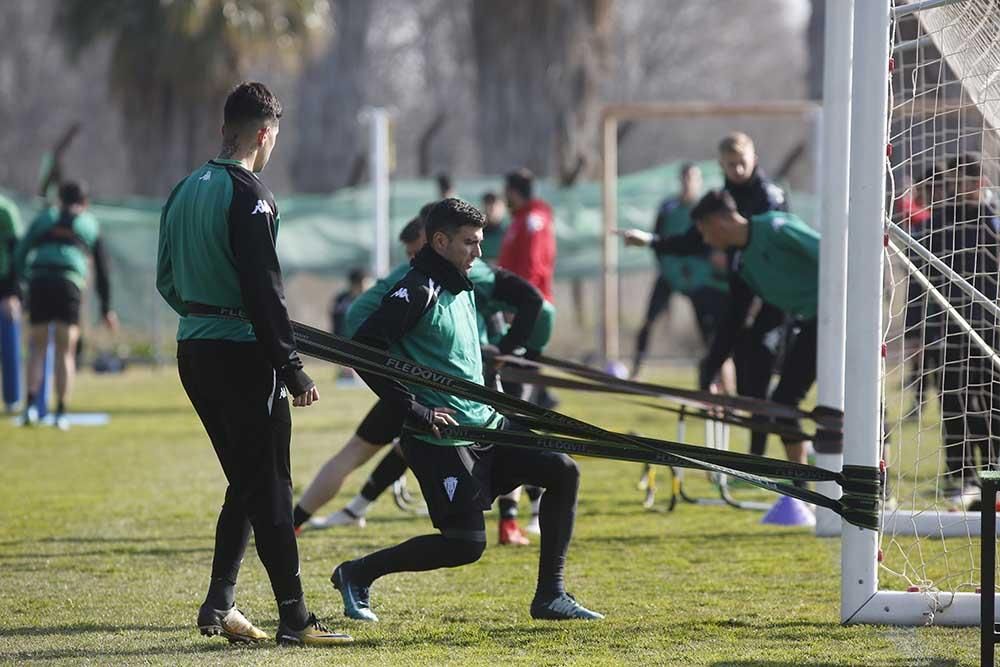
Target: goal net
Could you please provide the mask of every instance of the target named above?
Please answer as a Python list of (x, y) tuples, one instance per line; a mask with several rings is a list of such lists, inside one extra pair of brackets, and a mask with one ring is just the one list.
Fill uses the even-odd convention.
[(887, 236), (884, 263), (883, 353), (882, 394), (884, 406), (883, 457), (887, 465), (887, 488), (879, 546), (879, 590), (909, 592), (917, 621), (978, 625), (980, 498), (978, 472), (995, 462), (1000, 442), (1000, 366), (997, 330), (1000, 241), (1000, 200), (994, 186), (1000, 178), (1000, 0), (969, 0), (929, 5), (912, 12), (899, 12), (891, 25), (892, 71), (890, 78)]

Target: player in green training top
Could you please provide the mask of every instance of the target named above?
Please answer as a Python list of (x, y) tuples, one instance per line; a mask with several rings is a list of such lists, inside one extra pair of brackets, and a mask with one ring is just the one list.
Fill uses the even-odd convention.
[(21, 232), (19, 210), (14, 202), (0, 195), (0, 372), (2, 372), (2, 397), (6, 412), (14, 412), (20, 400), (20, 355), (21, 305), (20, 292), (14, 258), (19, 236)]
[[(736, 274), (765, 302), (779, 309), (796, 321), (798, 332), (794, 342), (785, 353), (780, 382), (772, 394), (772, 401), (796, 407), (809, 391), (816, 377), (816, 363), (819, 245), (821, 236), (797, 217), (787, 212), (773, 211), (747, 218), (739, 213), (732, 195), (723, 190), (711, 190), (701, 199), (690, 214), (706, 244), (718, 250), (731, 251), (731, 271)], [(789, 438), (783, 438), (789, 460), (806, 463), (806, 443)], [(795, 420), (780, 420), (795, 426)], [(713, 374), (718, 372), (718, 368), (709, 369)]]
[[(637, 377), (645, 356), (652, 327), (659, 315), (668, 307), (672, 293), (676, 291), (689, 298), (694, 309), (697, 325), (703, 342), (710, 346), (716, 328), (728, 306), (728, 286), (725, 271), (725, 258), (719, 253), (707, 249), (703, 252), (679, 257), (662, 252), (654, 246), (658, 268), (658, 275), (649, 299), (645, 320), (637, 336), (631, 377)], [(661, 238), (684, 234), (693, 225), (689, 213), (700, 197), (702, 188), (702, 172), (695, 163), (684, 163), (679, 170), (680, 192), (662, 202), (657, 213), (654, 234)]]
[(223, 635), (232, 641), (259, 642), (268, 636), (249, 622), (235, 606), (235, 585), (252, 527), (257, 552), (266, 569), (278, 607), (279, 627), (276, 638), (279, 644), (326, 646), (351, 642), (351, 637), (326, 630), (307, 609), (300, 580), (298, 551), (292, 521), (292, 491), (289, 453), (291, 425), (288, 394), (300, 408), (320, 400), (316, 385), (303, 370), (285, 304), (281, 271), (275, 247), (280, 218), (274, 196), (256, 175), (266, 166), (278, 136), (281, 104), (261, 83), (242, 83), (229, 96), (224, 106), (223, 144), (219, 157), (199, 167), (176, 187), (162, 210), (156, 288), (181, 318), (178, 327), (178, 367), (182, 383), (209, 436), (229, 484), (218, 520), (210, 586), (198, 615), (198, 628), (206, 635)]
[[(401, 448), (421, 486), (432, 522), (439, 533), (421, 536), (337, 566), (331, 578), (341, 592), (347, 616), (361, 620), (377, 621), (369, 603), (369, 587), (378, 578), (394, 572), (431, 570), (468, 564), (480, 559), (486, 544), (484, 510), (489, 509), (495, 497), (527, 482), (544, 487), (541, 517), (542, 537), (537, 588), (529, 613), (536, 619), (593, 619), (602, 617), (579, 604), (564, 590), (563, 573), (574, 522), (579, 473), (575, 461), (563, 454), (441, 439), (438, 426), (458, 423), (489, 428), (511, 428), (510, 424), (490, 406), (425, 387), (404, 384), (364, 372), (358, 372), (381, 399), (405, 416), (410, 427), (401, 438)], [(390, 352), (395, 356), (481, 384), (483, 380), (483, 367), (473, 290), (467, 274), (479, 255), (484, 221), (481, 212), (459, 199), (444, 199), (432, 208), (426, 220), (427, 245), (412, 260), (410, 271), (387, 292), (377, 310), (364, 321), (353, 337), (358, 341)]]
[(38, 421), (36, 398), (43, 382), (44, 362), (51, 326), (54, 330), (55, 348), (55, 374), (57, 401), (55, 425), (64, 431), (70, 426), (64, 410), (75, 376), (76, 349), (80, 333), (79, 323), (82, 292), (87, 282), (91, 258), (95, 269), (96, 287), (105, 324), (112, 330), (117, 329), (117, 317), (110, 307), (110, 291), (106, 259), (97, 219), (88, 212), (89, 200), (86, 186), (78, 182), (68, 181), (61, 184), (59, 190), (59, 207), (46, 208), (35, 218), (17, 247), (15, 261), (17, 271), (25, 276), (28, 282), (30, 333), (27, 404), (22, 423), (28, 426)]

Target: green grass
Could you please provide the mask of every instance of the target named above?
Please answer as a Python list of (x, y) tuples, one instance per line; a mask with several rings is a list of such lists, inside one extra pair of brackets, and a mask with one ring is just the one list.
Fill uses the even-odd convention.
[[(569, 588), (582, 602), (607, 614), (607, 620), (590, 624), (534, 622), (527, 614), (537, 565), (537, 544), (521, 549), (489, 547), (480, 563), (454, 570), (390, 576), (373, 587), (373, 605), (383, 622), (373, 626), (346, 621), (328, 579), (331, 569), (343, 560), (430, 530), (428, 521), (403, 515), (385, 498), (373, 508), (368, 528), (306, 533), (300, 541), (303, 578), (311, 607), (337, 629), (348, 629), (357, 640), (353, 646), (330, 651), (235, 647), (199, 636), (193, 623), (209, 574), (215, 517), (225, 489), (221, 470), (171, 368), (156, 372), (136, 371), (122, 377), (81, 377), (74, 402), (76, 410), (111, 412), (111, 425), (62, 433), (49, 428), (16, 429), (5, 420), (0, 431), (0, 663), (34, 664), (471, 664), (812, 665), (974, 665), (978, 659), (978, 629), (847, 627), (839, 625), (839, 541), (815, 539), (808, 530), (760, 526), (760, 513), (682, 504), (672, 513), (642, 509), (637, 465), (584, 459), (579, 514), (567, 574)], [(334, 389), (331, 372), (315, 363), (324, 397), (317, 407), (294, 411), (293, 465), (298, 494), (321, 463), (341, 446), (372, 401), (366, 389)], [(671, 417), (612, 399), (562, 392), (565, 411), (602, 425), (672, 438), (676, 431)], [(238, 604), (259, 624), (273, 633), (277, 616), (263, 569), (250, 549), (241, 576)], [(330, 509), (357, 492), (365, 471), (353, 476)], [(702, 474), (688, 473), (694, 492), (707, 493)]]

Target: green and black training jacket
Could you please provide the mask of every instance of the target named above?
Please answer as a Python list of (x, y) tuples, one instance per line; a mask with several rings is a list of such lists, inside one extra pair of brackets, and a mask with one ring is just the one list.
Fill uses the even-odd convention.
[(176, 337), (179, 342), (195, 340), (222, 340), (237, 343), (260, 342), (280, 380), (294, 397), (303, 393), (314, 384), (302, 369), (302, 362), (296, 350), (286, 305), (276, 243), (280, 219), (273, 195), (257, 176), (234, 160), (215, 159), (204, 164), (177, 185), (161, 212), (157, 274), (157, 289), (169, 305), (181, 316)]

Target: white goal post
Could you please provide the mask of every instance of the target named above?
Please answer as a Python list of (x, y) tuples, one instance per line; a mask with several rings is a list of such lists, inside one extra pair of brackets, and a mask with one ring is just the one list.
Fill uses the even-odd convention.
[[(853, 57), (848, 255), (845, 386), (844, 465), (878, 466), (883, 458), (882, 449), (889, 429), (895, 433), (899, 450), (919, 444), (908, 441), (934, 430), (933, 452), (915, 455), (910, 479), (912, 507), (904, 510), (883, 509), (880, 534), (844, 524), (842, 535), (842, 622), (912, 626), (935, 625), (976, 626), (981, 619), (975, 539), (979, 534), (979, 512), (941, 509), (939, 487), (930, 499), (917, 494), (917, 467), (940, 469), (944, 411), (932, 427), (922, 426), (921, 398), (917, 398), (917, 424), (908, 432), (901, 427), (890, 429), (886, 409), (890, 374), (905, 372), (906, 354), (889, 351), (889, 343), (903, 350), (903, 334), (890, 333), (900, 327), (893, 301), (901, 292), (904, 307), (919, 302), (906, 292), (909, 277), (971, 343), (969, 355), (997, 364), (996, 355), (948, 300), (985, 299), (968, 281), (927, 252), (891, 219), (886, 206), (917, 187), (899, 184), (888, 190), (887, 179), (903, 158), (911, 175), (915, 164), (931, 164), (932, 180), (958, 177), (954, 166), (948, 176), (938, 167), (944, 158), (953, 159), (993, 131), (991, 105), (997, 98), (982, 94), (1000, 72), (988, 43), (979, 42), (970, 25), (995, 36), (999, 6), (986, 2), (955, 0), (924, 0), (907, 4), (885, 0), (855, 2)], [(931, 64), (938, 79), (922, 87), (916, 84), (928, 64), (919, 60), (913, 70), (900, 73), (906, 100), (890, 104), (892, 56), (927, 46), (939, 50)], [(950, 5), (949, 14), (918, 17), (914, 39), (893, 42), (901, 21), (915, 13), (940, 11)], [(919, 272), (910, 258), (920, 257), (947, 283), (946, 294)], [(894, 159), (890, 121), (904, 124), (900, 140), (914, 153)], [(947, 86), (962, 90), (961, 97), (970, 103), (960, 108), (958, 121), (945, 115), (954, 112), (946, 99)], [(901, 107), (928, 105), (939, 115), (927, 120)], [(964, 132), (967, 114), (984, 118), (978, 132)], [(925, 203), (927, 215), (949, 202), (938, 194)], [(894, 265), (906, 275), (898, 284), (890, 273)], [(929, 474), (928, 485), (941, 484), (941, 472)], [(939, 563), (932, 563), (931, 546), (944, 553)], [(959, 127), (950, 138), (949, 122)], [(999, 603), (992, 622), (1000, 621)], [(897, 566), (884, 549), (900, 560)], [(993, 310), (987, 298), (983, 310)], [(918, 327), (927, 327), (925, 314)], [(902, 451), (895, 458), (903, 465)], [(914, 389), (901, 381), (902, 389)], [(948, 390), (939, 384), (938, 394)], [(906, 418), (897, 416), (897, 426)]]

